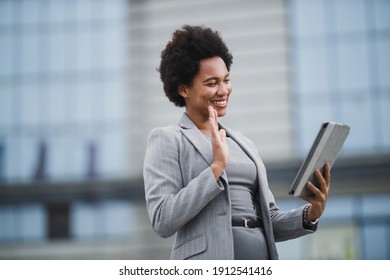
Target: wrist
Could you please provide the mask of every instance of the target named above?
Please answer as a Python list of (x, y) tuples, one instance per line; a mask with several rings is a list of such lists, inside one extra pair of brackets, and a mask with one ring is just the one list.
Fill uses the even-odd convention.
[(309, 212), (311, 207), (311, 205), (307, 205), (304, 207), (303, 214), (303, 223), (306, 225), (313, 225), (317, 224), (319, 220), (318, 218), (314, 218), (314, 219), (309, 216)]
[(218, 180), (222, 173), (224, 169), (224, 166), (215, 162), (213, 162), (210, 167), (214, 175), (216, 180)]

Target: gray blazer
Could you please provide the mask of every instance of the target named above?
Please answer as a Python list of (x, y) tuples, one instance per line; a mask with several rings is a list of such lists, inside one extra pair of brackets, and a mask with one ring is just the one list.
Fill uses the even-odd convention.
[[(178, 125), (154, 129), (151, 133), (148, 141), (144, 164), (144, 179), (147, 208), (153, 228), (161, 237), (169, 237), (176, 233), (171, 259), (233, 259), (234, 257), (230, 200), (229, 195), (229, 182), (224, 171), (217, 182), (210, 168), (213, 158), (212, 147), (188, 116), (184, 113)], [(222, 126), (228, 134), (248, 155), (254, 162), (258, 171), (258, 190), (256, 199), (261, 211), (266, 241), (271, 259), (279, 259), (275, 242), (296, 238), (314, 231), (303, 229), (302, 220), (303, 206), (284, 213), (277, 206), (268, 185), (265, 167), (254, 144), (240, 133)]]

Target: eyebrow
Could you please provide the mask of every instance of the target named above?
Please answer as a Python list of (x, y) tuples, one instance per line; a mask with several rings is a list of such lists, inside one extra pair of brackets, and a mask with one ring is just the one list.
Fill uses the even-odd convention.
[[(217, 80), (220, 78), (216, 77), (211, 77), (203, 81), (203, 83), (206, 83), (212, 80)], [(223, 78), (225, 79), (231, 74), (229, 73)]]

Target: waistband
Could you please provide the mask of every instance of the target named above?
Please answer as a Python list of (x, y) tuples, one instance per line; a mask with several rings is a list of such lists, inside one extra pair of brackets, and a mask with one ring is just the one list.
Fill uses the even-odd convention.
[(243, 227), (248, 228), (262, 227), (262, 223), (261, 220), (257, 219), (258, 220), (248, 219), (236, 219), (232, 220), (232, 226), (239, 226)]

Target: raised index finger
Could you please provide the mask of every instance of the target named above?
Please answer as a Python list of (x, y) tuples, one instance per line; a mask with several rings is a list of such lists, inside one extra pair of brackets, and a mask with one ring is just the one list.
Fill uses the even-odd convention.
[(209, 122), (211, 123), (213, 130), (218, 131), (218, 117), (216, 112), (214, 108), (210, 105), (208, 106), (209, 118)]

